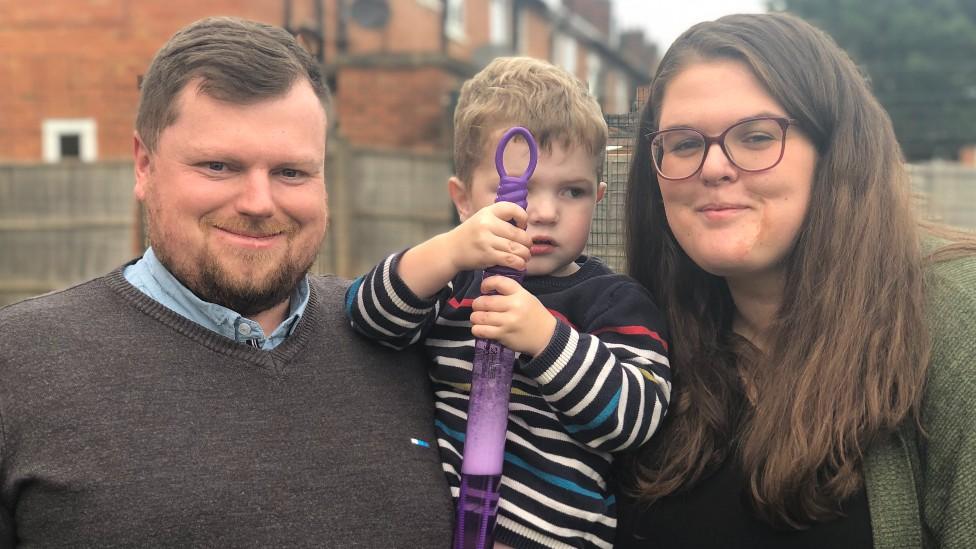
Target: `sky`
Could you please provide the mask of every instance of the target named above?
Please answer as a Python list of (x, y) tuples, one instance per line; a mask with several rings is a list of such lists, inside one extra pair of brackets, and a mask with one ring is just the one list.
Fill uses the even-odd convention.
[(694, 24), (703, 21), (712, 20), (724, 15), (735, 13), (756, 13), (765, 11), (765, 0), (672, 0), (668, 1), (656, 0), (612, 0), (615, 17), (619, 30), (628, 30), (638, 28), (644, 30), (647, 40), (658, 44), (660, 55), (664, 53), (673, 40), (685, 30)]

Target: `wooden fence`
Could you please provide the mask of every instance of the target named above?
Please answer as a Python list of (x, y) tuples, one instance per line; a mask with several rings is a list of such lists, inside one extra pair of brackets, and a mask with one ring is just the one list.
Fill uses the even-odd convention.
[(132, 256), (133, 201), (132, 196), (133, 167), (132, 163), (119, 163), (46, 165), (40, 166), (0, 166), (0, 305), (70, 285), (104, 273)]
[[(0, 305), (68, 286), (99, 275), (136, 256), (141, 248), (136, 231), (138, 215), (132, 196), (133, 174), (132, 163), (115, 163), (26, 166), (0, 166)], [(456, 218), (445, 187), (451, 164), (447, 155), (414, 155), (353, 148), (331, 139), (327, 170), (331, 215), (329, 234), (313, 269), (317, 272), (333, 272), (348, 277), (359, 275), (386, 255), (450, 228)], [(921, 198), (919, 205), (922, 216), (976, 231), (976, 169), (941, 163), (912, 166), (913, 180)], [(623, 270), (622, 230), (624, 185), (629, 162), (628, 139), (622, 139), (618, 150), (609, 153), (605, 173), (610, 189), (596, 213), (588, 251), (607, 259), (611, 266)]]

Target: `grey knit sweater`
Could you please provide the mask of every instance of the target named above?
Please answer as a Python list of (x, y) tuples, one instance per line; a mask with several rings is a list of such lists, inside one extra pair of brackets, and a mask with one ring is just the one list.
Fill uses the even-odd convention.
[(238, 344), (174, 314), (127, 283), (120, 270), (78, 286), (0, 309), (0, 546), (170, 546), (447, 547), (451, 536), (451, 501), (435, 448), (412, 443), (411, 439), (433, 442), (432, 398), (421, 357), (386, 352), (350, 333), (341, 306), (346, 283), (332, 277), (311, 277), (310, 304), (291, 338), (269, 352)]

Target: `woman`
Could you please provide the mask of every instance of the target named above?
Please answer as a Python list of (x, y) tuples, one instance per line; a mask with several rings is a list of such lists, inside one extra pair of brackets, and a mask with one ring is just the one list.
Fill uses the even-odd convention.
[(622, 472), (618, 547), (945, 547), (976, 547), (976, 242), (971, 235), (920, 229), (914, 215), (908, 178), (891, 123), (852, 61), (823, 33), (789, 14), (734, 15), (694, 26), (677, 39), (660, 64), (644, 111), (628, 191), (628, 248), (633, 276), (647, 286), (669, 316), (675, 396), (663, 429)]

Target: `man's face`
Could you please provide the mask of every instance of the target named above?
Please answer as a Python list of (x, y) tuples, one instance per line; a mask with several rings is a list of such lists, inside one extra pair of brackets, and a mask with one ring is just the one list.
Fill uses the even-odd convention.
[(177, 98), (177, 120), (161, 132), (155, 152), (148, 151), (137, 134), (135, 141), (136, 197), (146, 206), (150, 243), (161, 262), (186, 286), (204, 301), (221, 304), (245, 316), (261, 312), (286, 300), (313, 263), (325, 234), (327, 222), (327, 197), (324, 178), (326, 115), (320, 102), (308, 83), (301, 79), (283, 96), (245, 105), (223, 102), (198, 92), (198, 81), (191, 81)]

